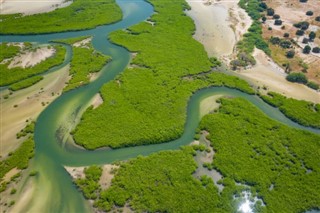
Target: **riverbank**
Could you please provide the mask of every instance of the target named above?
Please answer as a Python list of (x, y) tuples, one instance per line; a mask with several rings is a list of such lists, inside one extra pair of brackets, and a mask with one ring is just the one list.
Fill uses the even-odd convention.
[[(196, 30), (194, 38), (198, 41), (203, 44), (209, 56), (215, 55), (219, 57), (222, 61), (228, 65), (236, 53), (226, 55), (224, 49), (218, 47), (221, 46), (234, 50), (235, 43), (239, 41), (250, 26), (252, 22), (250, 18), (238, 4), (239, 0), (223, 2), (224, 1), (207, 3), (207, 1), (195, 1), (187, 0), (192, 10), (186, 13), (193, 19), (196, 26)], [(315, 103), (320, 103), (320, 93), (303, 85), (289, 82), (285, 79), (286, 75), (283, 69), (274, 63), (266, 54), (259, 50), (255, 50), (254, 54), (257, 64), (251, 68), (237, 72), (238, 75), (248, 80), (256, 86), (263, 87), (271, 91), (277, 92), (296, 99), (311, 101)], [(228, 17), (217, 19), (218, 23), (216, 25), (216, 21), (205, 17), (210, 17), (215, 10), (217, 10), (221, 13), (227, 14)], [(229, 31), (232, 29), (231, 33), (234, 36), (219, 36), (209, 37), (206, 32), (216, 32), (216, 35), (224, 31)], [(216, 43), (220, 45), (213, 47), (211, 39), (215, 38), (214, 39)], [(221, 30), (220, 26), (224, 26), (230, 30)], [(204, 30), (204, 25), (207, 29)]]
[(67, 65), (59, 70), (45, 75), (43, 80), (36, 84), (28, 88), (15, 92), (10, 95), (8, 99), (2, 98), (6, 95), (11, 94), (7, 89), (0, 92), (1, 100), (1, 107), (0, 111), (1, 115), (0, 123), (1, 127), (0, 134), (1, 134), (0, 143), (1, 144), (0, 155), (4, 157), (10, 152), (15, 150), (19, 146), (23, 139), (17, 139), (15, 135), (27, 125), (27, 120), (36, 120), (37, 117), (45, 107), (55, 99), (56, 99), (61, 92), (69, 78), (69, 66)]

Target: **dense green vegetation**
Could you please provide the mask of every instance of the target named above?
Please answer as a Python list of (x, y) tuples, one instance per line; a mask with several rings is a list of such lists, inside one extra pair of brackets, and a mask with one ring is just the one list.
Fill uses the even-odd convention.
[(231, 65), (235, 70), (239, 66), (246, 66), (255, 64), (255, 60), (251, 54), (253, 53), (255, 47), (262, 50), (269, 55), (271, 54), (270, 48), (269, 50), (268, 44), (262, 37), (262, 29), (260, 21), (261, 15), (260, 13), (266, 10), (266, 5), (260, 0), (239, 0), (239, 4), (241, 8), (245, 9), (249, 16), (252, 18), (253, 22), (249, 29), (248, 28), (248, 33), (244, 34), (243, 39), (237, 43), (238, 54), (236, 60), (231, 61)]
[(13, 84), (9, 86), (9, 89), (13, 91), (15, 91), (29, 87), (37, 83), (43, 79), (43, 76), (34, 76), (30, 78), (29, 78)]
[(57, 9), (51, 12), (26, 16), (20, 14), (8, 15), (0, 15), (1, 22), (0, 23), (0, 34), (30, 34), (47, 33), (88, 29), (93, 28), (99, 25), (108, 24), (121, 20), (121, 10), (115, 2), (115, 0), (92, 1), (82, 0), (74, 0), (70, 6)]
[[(95, 51), (90, 43), (82, 45), (78, 46), (72, 46), (73, 54), (70, 65), (70, 72), (71, 78), (68, 83), (64, 90), (65, 91), (71, 90), (78, 87), (89, 83), (90, 79), (90, 74), (97, 72), (99, 72), (106, 63), (111, 60), (111, 58), (102, 54), (99, 52)], [(82, 37), (78, 38), (74, 38), (65, 40), (58, 41), (63, 43), (72, 44), (83, 40), (89, 37)]]
[(266, 206), (265, 212), (281, 212), (285, 213), (304, 212), (311, 209), (318, 209), (320, 206), (320, 199), (319, 195), (320, 187), (318, 183), (320, 178), (320, 167), (319, 163), (320, 143), (320, 136), (308, 132), (287, 127), (267, 117), (255, 107), (242, 99), (222, 99), (219, 113), (214, 114), (210, 114), (204, 117), (201, 123), (201, 129), (207, 130), (210, 134), (208, 138), (212, 141), (212, 145), (215, 151), (214, 159), (212, 165), (226, 178), (230, 178), (238, 182), (251, 186), (251, 191), (256, 192), (259, 197), (262, 198)]
[(19, 148), (12, 153), (10, 153), (8, 157), (0, 162), (0, 178), (1, 178), (8, 172), (12, 169), (15, 168), (22, 169), (26, 169), (28, 166), (29, 159), (33, 157), (34, 155), (34, 142), (32, 137), (29, 137), (28, 139), (23, 142)]
[(269, 92), (268, 95), (262, 95), (261, 98), (266, 102), (275, 107), (278, 107), (281, 112), (289, 118), (294, 121), (302, 125), (307, 126), (318, 128), (320, 128), (320, 104), (316, 104), (302, 100), (298, 100), (291, 98), (286, 98), (286, 97), (279, 94), (273, 92)]
[(6, 43), (0, 43), (0, 61), (1, 63), (4, 59), (8, 59), (14, 57), (18, 52), (19, 54), (20, 48), (20, 47), (13, 45), (9, 45)]
[(90, 199), (96, 199), (100, 191), (100, 187), (99, 182), (102, 172), (102, 168), (97, 166), (91, 166), (89, 167), (84, 169), (85, 178), (76, 179), (75, 182), (76, 184), (84, 194), (85, 198)]
[[(0, 86), (4, 86), (12, 84), (28, 78), (33, 76), (44, 72), (51, 68), (60, 64), (63, 63), (63, 62), (65, 58), (66, 50), (63, 46), (59, 45), (55, 45), (54, 47), (56, 50), (55, 54), (51, 57), (39, 63), (32, 67), (28, 67), (24, 68), (20, 67), (16, 67), (9, 69), (8, 66), (10, 63), (10, 59), (7, 63), (3, 64), (0, 64)], [(26, 84), (26, 82), (23, 83)]]
[(317, 83), (310, 81), (308, 81), (308, 79), (304, 73), (297, 72), (293, 72), (289, 74), (288, 74), (286, 78), (287, 80), (291, 82), (295, 82), (304, 84), (309, 87), (315, 90), (318, 90), (319, 89), (319, 85)]
[(214, 86), (225, 86), (239, 89), (248, 93), (254, 93), (253, 89), (244, 81), (224, 74), (211, 71), (212, 66), (219, 66), (218, 62), (214, 59), (209, 60), (203, 46), (192, 38), (195, 27), (191, 19), (184, 14), (183, 10), (188, 7), (183, 0), (165, 2), (165, 8), (162, 1), (151, 1), (157, 13), (152, 16), (150, 20), (156, 24), (143, 22), (130, 28), (126, 31), (118, 31), (111, 34), (111, 40), (117, 44), (124, 46), (132, 52), (137, 52), (131, 63), (132, 67), (127, 69), (113, 81), (106, 84), (101, 90), (104, 103), (94, 110), (90, 108), (85, 112), (80, 123), (74, 131), (75, 142), (89, 149), (95, 149), (99, 147), (108, 146), (113, 148), (145, 144), (166, 142), (178, 138), (183, 133), (186, 116), (187, 103), (191, 95), (196, 91), (202, 88)]

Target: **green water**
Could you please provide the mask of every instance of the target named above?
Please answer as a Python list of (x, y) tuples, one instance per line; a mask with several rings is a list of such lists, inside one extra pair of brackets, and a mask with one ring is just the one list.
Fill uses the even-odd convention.
[[(25, 211), (35, 212), (41, 209), (47, 212), (86, 212), (90, 211), (90, 207), (86, 206), (82, 196), (73, 185), (70, 177), (64, 169), (62, 165), (79, 166), (110, 163), (116, 160), (122, 160), (134, 157), (138, 155), (145, 155), (162, 150), (177, 149), (182, 145), (190, 143), (193, 139), (194, 133), (200, 121), (199, 108), (199, 102), (203, 99), (212, 95), (221, 94), (228, 96), (238, 97), (242, 97), (248, 100), (259, 108), (270, 117), (283, 123), (290, 126), (315, 132), (320, 134), (319, 130), (303, 127), (286, 118), (280, 111), (266, 104), (256, 96), (249, 95), (236, 90), (229, 89), (224, 87), (203, 89), (194, 94), (189, 102), (187, 110), (187, 119), (183, 135), (177, 140), (161, 144), (118, 149), (116, 150), (105, 149), (93, 151), (87, 151), (77, 147), (68, 140), (69, 132), (76, 124), (79, 118), (88, 105), (93, 96), (98, 93), (102, 85), (115, 78), (116, 75), (123, 71), (129, 62), (130, 58), (129, 52), (125, 49), (110, 43), (107, 39), (107, 35), (112, 31), (124, 28), (140, 22), (148, 18), (153, 12), (152, 6), (142, 0), (129, 1), (125, 0), (118, 0), (117, 2), (123, 10), (124, 18), (122, 21), (111, 25), (102, 26), (92, 30), (31, 36), (0, 36), (0, 41), (14, 42), (23, 42), (27, 41), (31, 42), (46, 43), (50, 41), (55, 40), (89, 35), (93, 37), (93, 45), (95, 49), (107, 55), (112, 56), (113, 60), (102, 71), (98, 79), (88, 85), (66, 93), (61, 96), (48, 106), (40, 115), (37, 120), (35, 131), (36, 152), (31, 169), (39, 171), (39, 175), (35, 177), (35, 182), (36, 188), (29, 206)], [(53, 68), (50, 73), (65, 65), (69, 62), (72, 55), (71, 48), (67, 47), (68, 55), (64, 64), (57, 68)], [(38, 209), (33, 207), (38, 205)]]

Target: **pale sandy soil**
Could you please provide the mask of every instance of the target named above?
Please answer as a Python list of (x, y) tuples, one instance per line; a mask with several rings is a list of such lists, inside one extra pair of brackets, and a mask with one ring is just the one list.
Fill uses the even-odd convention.
[(8, 173), (7, 172), (3, 178), (3, 181), (8, 182), (9, 182), (14, 175), (18, 174), (21, 170), (17, 169), (18, 168), (15, 168), (11, 169)]
[[(36, 84), (28, 88), (15, 92), (7, 99), (1, 98), (0, 106), (0, 137), (0, 155), (5, 156), (10, 152), (15, 150), (23, 139), (16, 139), (16, 134), (27, 125), (26, 120), (35, 120), (36, 118), (48, 103), (52, 102), (56, 98), (58, 97), (57, 93), (61, 94), (61, 92), (67, 81), (69, 72), (69, 66), (65, 66), (65, 67), (59, 70), (46, 75), (43, 80)], [(8, 90), (0, 91), (0, 95), (2, 98), (4, 94), (8, 94)], [(42, 103), (46, 103), (44, 107)], [(17, 105), (17, 107), (13, 106)]]
[(35, 49), (37, 50), (30, 50), (22, 53), (12, 58), (11, 62), (8, 67), (10, 69), (16, 67), (20, 67), (25, 68), (32, 67), (41, 62), (54, 55), (56, 51), (53, 47), (44, 46), (46, 47), (42, 47)]
[[(18, 199), (15, 200), (16, 203), (10, 208), (8, 212), (16, 213), (25, 212), (26, 206), (27, 208), (29, 204), (30, 206), (30, 201), (32, 200), (32, 196), (35, 190), (34, 182), (32, 180), (28, 180), (27, 184), (24, 186), (22, 190), (17, 196)], [(6, 208), (8, 207), (3, 207)]]
[(93, 107), (93, 109), (95, 109), (103, 103), (103, 100), (100, 93), (97, 93), (93, 98), (91, 102), (91, 104)]
[[(114, 176), (114, 170), (119, 168), (119, 166), (111, 164), (106, 164), (102, 166), (102, 174), (100, 178), (99, 183), (102, 189), (104, 190), (111, 186), (111, 182)], [(79, 178), (81, 179), (85, 178), (84, 169), (87, 167), (71, 167), (65, 166), (66, 171), (67, 171), (74, 180)]]
[(216, 102), (217, 100), (223, 96), (224, 95), (216, 95), (203, 99), (200, 103), (200, 115), (201, 119), (204, 115), (208, 114), (216, 109), (218, 109), (220, 105), (220, 104)]
[[(230, 22), (228, 19), (228, 13), (229, 5), (221, 3), (217, 4), (213, 4), (209, 5), (204, 1), (187, 0), (187, 1), (191, 8), (191, 10), (186, 12), (195, 22), (196, 27), (196, 31), (194, 35), (194, 38), (204, 45), (205, 49), (210, 57), (216, 55), (220, 56), (219, 57), (232, 54), (234, 45), (236, 41), (235, 34), (230, 26)], [(230, 41), (223, 43), (219, 41), (224, 40)]]
[[(102, 174), (100, 178), (99, 183), (100, 184), (102, 189), (106, 189), (111, 186), (111, 182), (114, 176), (113, 171), (114, 170), (119, 168), (119, 166), (111, 164), (106, 164), (102, 166)], [(63, 166), (73, 179), (77, 179), (81, 178), (81, 179), (85, 178), (84, 169), (87, 167), (75, 167)]]
[(55, 9), (64, 7), (69, 6), (72, 2), (73, 1), (57, 0), (6, 0), (0, 0), (0, 14), (9, 14), (22, 13), (26, 15), (30, 15), (39, 13), (43, 13), (55, 10)]
[(88, 37), (90, 38), (87, 38), (78, 42), (75, 43), (71, 46), (78, 47), (89, 47), (87, 45), (91, 43), (92, 39), (92, 37)]
[(256, 49), (254, 53), (257, 63), (258, 64), (251, 69), (240, 71), (240, 75), (244, 76), (255, 84), (261, 87), (266, 86), (268, 90), (277, 92), (285, 95), (285, 96), (303, 100), (311, 101), (316, 103), (320, 103), (320, 93), (305, 86), (301, 84), (294, 83), (288, 82), (285, 78), (286, 75), (282, 69), (277, 65), (260, 50)]
[(110, 187), (111, 186), (111, 182), (114, 176), (114, 174), (113, 170), (117, 169), (120, 167), (116, 165), (106, 164), (107, 165), (103, 165), (102, 170), (103, 168), (103, 171), (99, 182), (101, 186), (102, 189), (104, 190)]

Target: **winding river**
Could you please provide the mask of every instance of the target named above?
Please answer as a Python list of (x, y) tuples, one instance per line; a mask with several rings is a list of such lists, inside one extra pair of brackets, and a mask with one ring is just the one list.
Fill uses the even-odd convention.
[[(187, 112), (187, 119), (184, 132), (181, 138), (167, 143), (152, 145), (118, 149), (114, 150), (108, 149), (102, 149), (94, 151), (89, 151), (76, 147), (71, 141), (69, 132), (77, 123), (83, 112), (88, 106), (94, 95), (98, 93), (103, 84), (115, 78), (116, 75), (123, 71), (130, 61), (130, 53), (124, 48), (110, 43), (107, 39), (108, 34), (113, 31), (126, 28), (132, 25), (145, 20), (152, 15), (153, 9), (151, 5), (143, 0), (128, 1), (126, 0), (116, 0), (123, 12), (123, 20), (114, 24), (98, 27), (94, 29), (74, 32), (57, 33), (41, 35), (9, 36), (0, 36), (0, 41), (11, 42), (27, 42), (48, 43), (54, 40), (83, 36), (93, 36), (93, 45), (95, 49), (107, 55), (111, 56), (113, 60), (102, 69), (101, 73), (97, 79), (91, 83), (87, 85), (63, 94), (47, 107), (38, 117), (35, 130), (36, 154), (31, 165), (33, 170), (39, 171), (39, 175), (35, 176), (35, 189), (31, 200), (24, 212), (88, 212), (91, 210), (73, 184), (71, 178), (64, 169), (62, 165), (75, 166), (79, 166), (110, 163), (117, 160), (122, 160), (134, 157), (138, 155), (145, 155), (162, 150), (177, 149), (182, 145), (189, 144), (193, 139), (194, 133), (200, 121), (199, 106), (200, 101), (210, 96), (219, 94), (229, 96), (242, 97), (248, 100), (259, 108), (270, 117), (283, 123), (290, 126), (311, 131), (320, 134), (320, 130), (303, 127), (293, 122), (287, 118), (278, 110), (268, 105), (256, 96), (249, 95), (236, 90), (223, 87), (203, 89), (192, 96), (189, 102)], [(71, 48), (67, 48), (68, 56), (64, 64), (69, 63), (72, 55)]]

